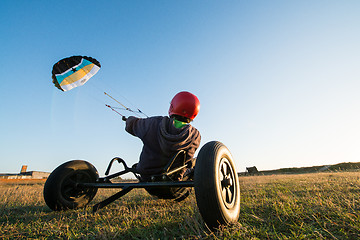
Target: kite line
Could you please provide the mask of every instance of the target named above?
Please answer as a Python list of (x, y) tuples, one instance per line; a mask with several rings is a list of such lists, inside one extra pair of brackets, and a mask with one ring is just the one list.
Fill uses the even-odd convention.
[(141, 114), (147, 117), (149, 117), (146, 114), (139, 109), (137, 107), (137, 111), (135, 111), (126, 106), (114, 98), (109, 94), (106, 92), (104, 92), (105, 95), (109, 97), (122, 106), (122, 108), (110, 106), (111, 105), (106, 104), (104, 105), (108, 107), (115, 112), (124, 117), (124, 115), (119, 113), (119, 112), (114, 109), (121, 109), (126, 110), (130, 112), (134, 112), (132, 113), (139, 115), (137, 114)]

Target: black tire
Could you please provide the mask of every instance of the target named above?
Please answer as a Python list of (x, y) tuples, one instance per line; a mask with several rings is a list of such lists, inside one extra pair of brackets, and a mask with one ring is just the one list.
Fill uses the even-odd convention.
[(194, 184), (197, 203), (200, 213), (204, 221), (211, 230), (217, 229), (221, 225), (227, 225), (235, 222), (238, 220), (240, 212), (240, 190), (238, 177), (234, 163), (230, 152), (225, 145), (220, 142), (212, 141), (204, 145), (201, 149), (198, 155), (195, 168)]
[(43, 193), (45, 202), (49, 208), (55, 211), (80, 208), (85, 206), (93, 199), (97, 192), (97, 188), (82, 188), (76, 187), (76, 183), (95, 183), (99, 177), (98, 173), (95, 167), (88, 162), (81, 160), (73, 160), (65, 163), (56, 168), (49, 176), (45, 184)]

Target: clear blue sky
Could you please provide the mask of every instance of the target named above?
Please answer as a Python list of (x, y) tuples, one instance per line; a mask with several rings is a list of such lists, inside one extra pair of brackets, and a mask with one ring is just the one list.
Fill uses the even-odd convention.
[[(360, 1), (307, 0), (303, 1), (211, 1), (132, 0), (114, 1), (51, 1), (1, 0), (0, 5), (0, 172), (19, 172), (22, 164), (27, 164), (30, 170), (51, 171), (63, 162), (73, 159), (85, 159), (93, 163), (102, 176), (112, 156), (121, 156), (131, 165), (137, 161), (142, 145), (138, 139), (126, 133), (120, 117), (104, 106), (105, 103), (114, 103), (100, 91), (105, 90), (124, 103), (137, 106), (148, 115), (166, 115), (172, 96), (183, 89), (197, 94), (201, 102), (201, 110), (193, 124), (202, 133), (202, 145), (211, 140), (219, 140), (229, 147), (236, 162), (238, 171), (244, 171), (246, 166), (256, 166), (261, 170), (331, 164), (342, 162), (360, 162)], [(51, 73), (53, 64), (59, 60), (74, 55), (92, 56), (101, 62), (103, 68), (85, 85), (67, 92), (61, 92), (52, 84)]]

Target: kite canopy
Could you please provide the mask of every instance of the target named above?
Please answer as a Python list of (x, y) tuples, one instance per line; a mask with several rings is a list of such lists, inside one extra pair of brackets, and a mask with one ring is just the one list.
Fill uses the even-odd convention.
[(59, 61), (53, 66), (52, 75), (53, 82), (57, 88), (63, 91), (67, 91), (79, 86), (81, 86), (86, 83), (89, 79), (97, 73), (101, 66), (99, 62), (95, 59), (90, 57), (82, 56), (73, 56), (71, 57), (65, 58)]

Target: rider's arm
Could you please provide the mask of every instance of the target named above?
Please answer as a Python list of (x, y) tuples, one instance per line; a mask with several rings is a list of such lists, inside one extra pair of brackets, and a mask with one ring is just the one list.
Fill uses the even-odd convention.
[(148, 132), (150, 128), (154, 127), (158, 122), (157, 118), (159, 118), (160, 117), (141, 118), (131, 116), (127, 118), (126, 123), (125, 130), (129, 133), (141, 139), (143, 139)]

